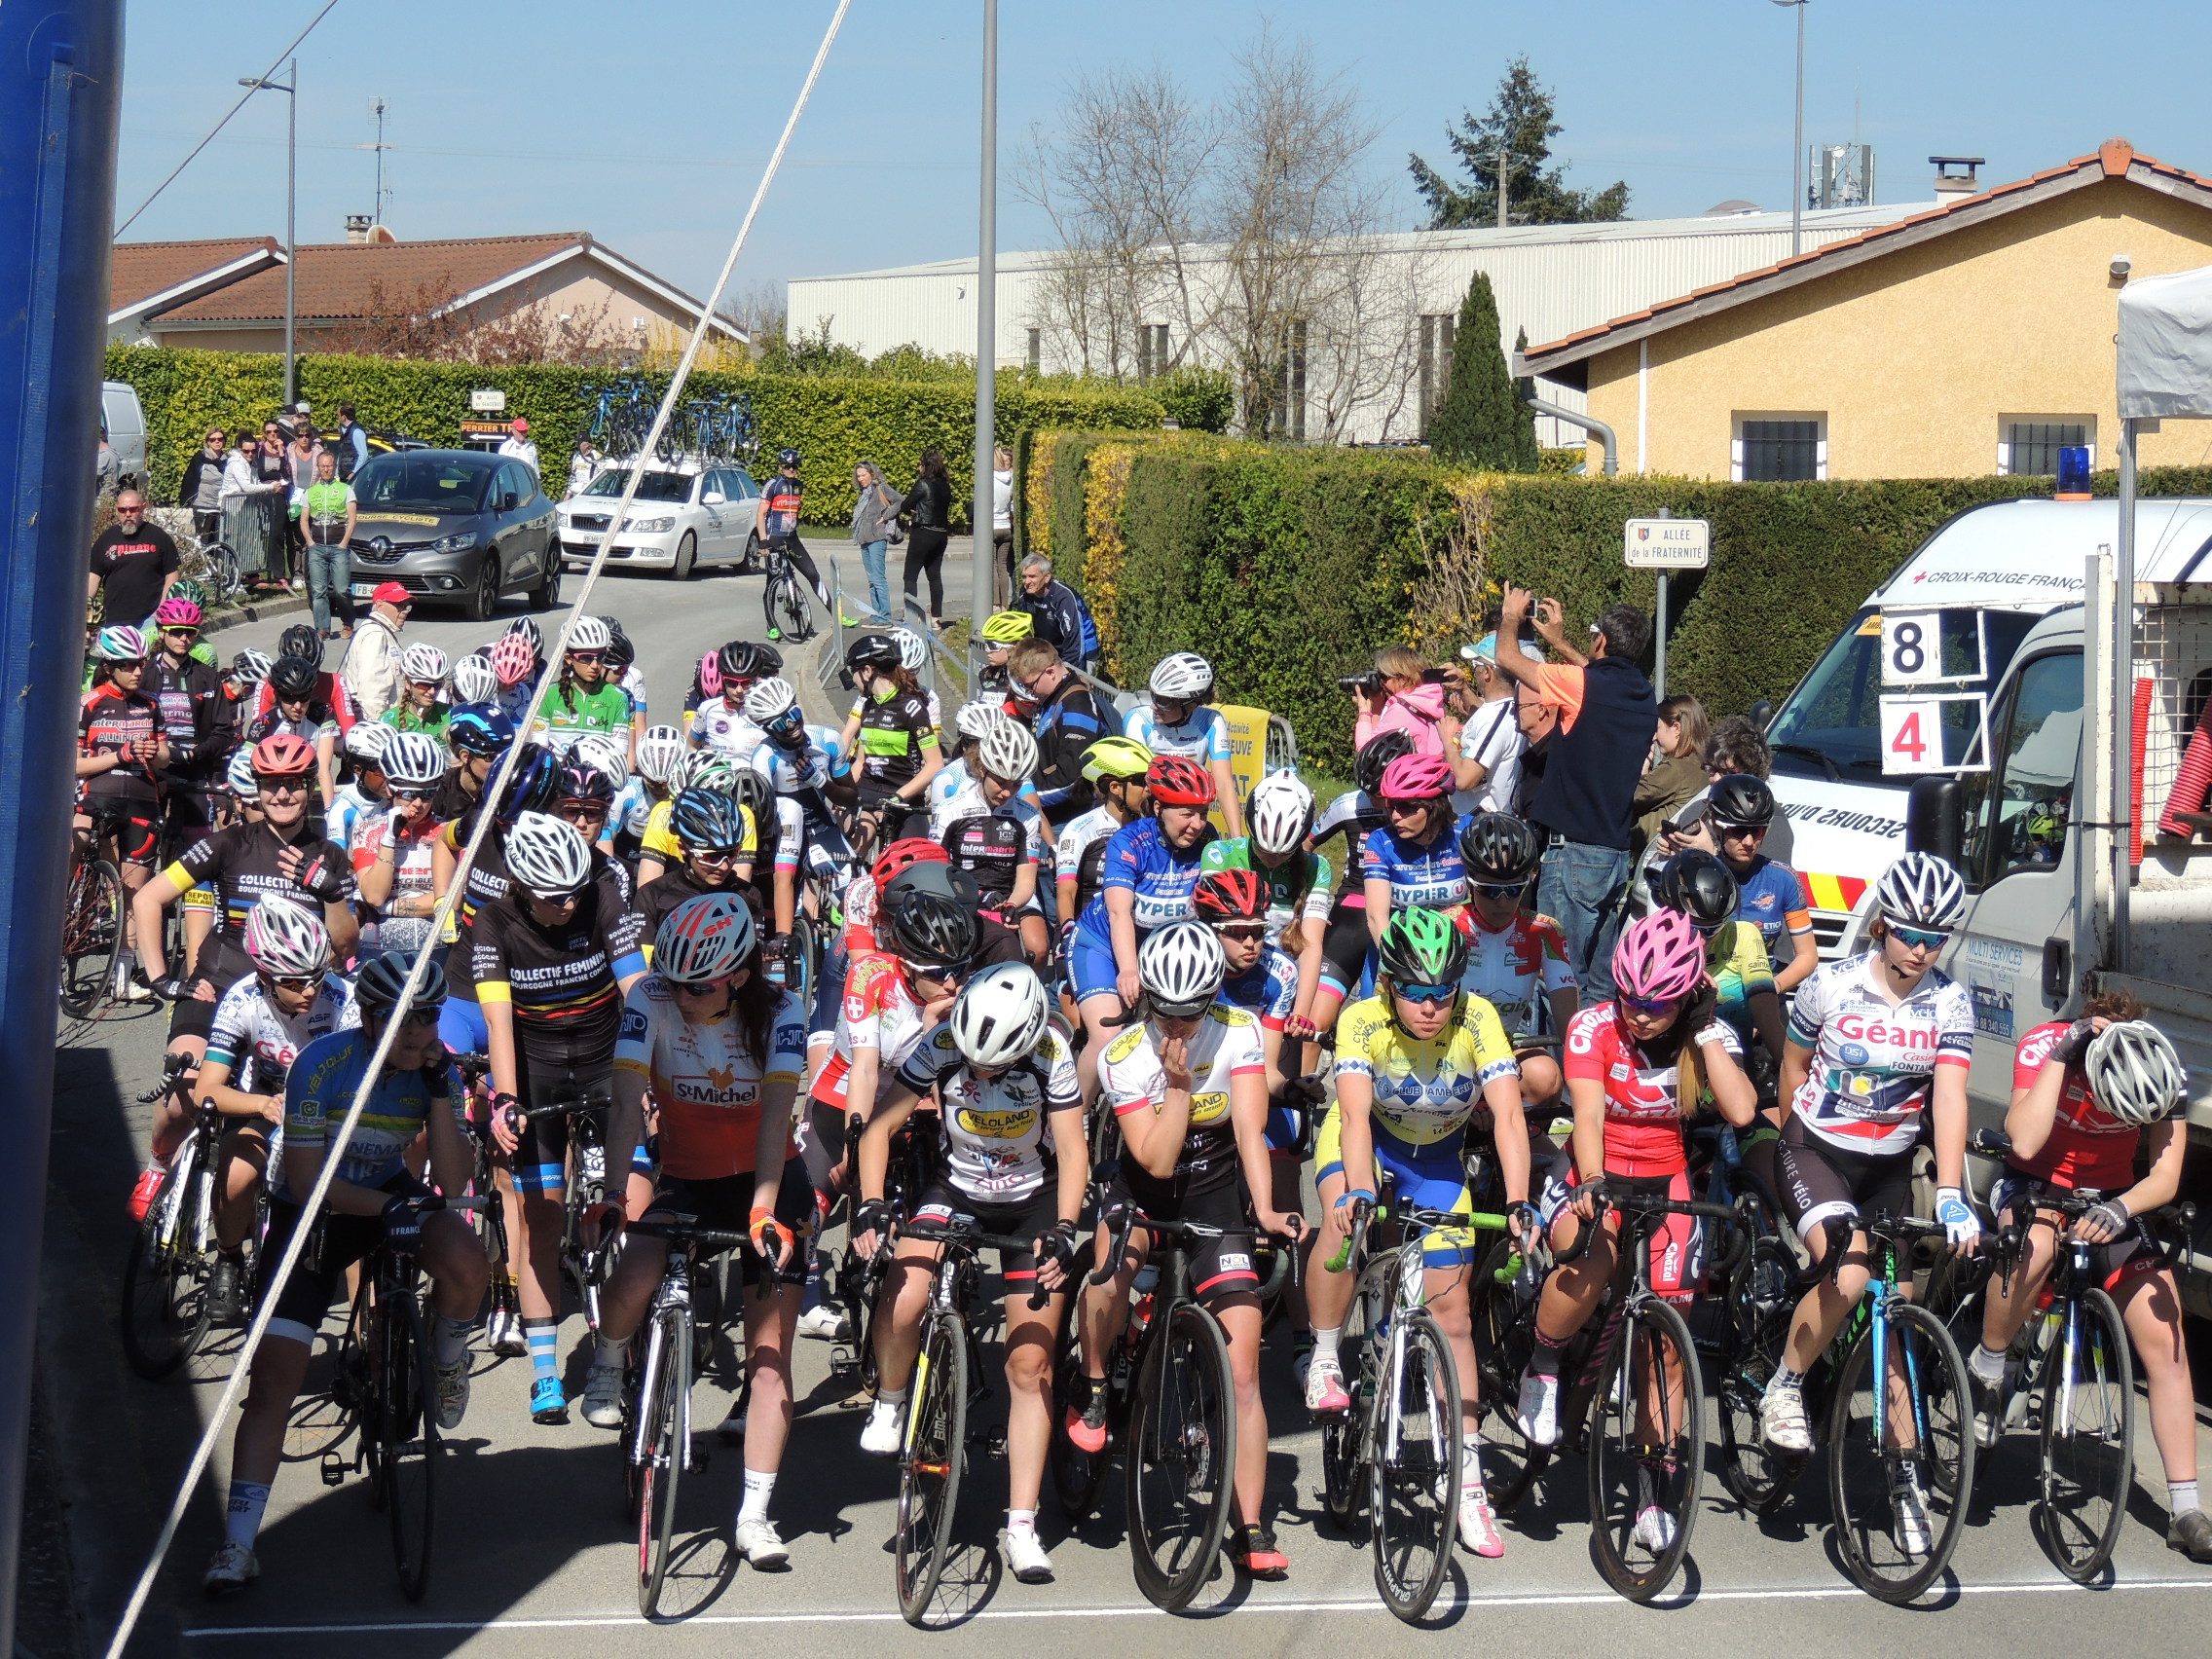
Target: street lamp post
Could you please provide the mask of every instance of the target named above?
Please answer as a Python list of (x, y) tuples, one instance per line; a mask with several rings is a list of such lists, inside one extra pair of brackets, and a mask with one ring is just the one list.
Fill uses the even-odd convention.
[(977, 346), (974, 452), (971, 659), (979, 669), (983, 621), (995, 607), (993, 524), (995, 423), (996, 319), (995, 315), (997, 0), (984, 0), (981, 109)]
[(1772, 0), (1773, 4), (1795, 10), (1796, 16), (1796, 52), (1795, 109), (1791, 210), (1791, 254), (1793, 258), (1801, 252), (1801, 220), (1805, 192), (1803, 173), (1806, 158), (1803, 131), (1805, 33), (1805, 7), (1809, 0)]
[(287, 61), (288, 84), (263, 78), (240, 78), (239, 84), (249, 89), (281, 92), (287, 94), (287, 191), (284, 346), (284, 403), (288, 414), (297, 397), (295, 343), (296, 298), (296, 157), (297, 57)]

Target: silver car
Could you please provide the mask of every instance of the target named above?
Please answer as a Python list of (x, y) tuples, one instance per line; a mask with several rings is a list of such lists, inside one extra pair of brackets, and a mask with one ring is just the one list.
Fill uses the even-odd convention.
[[(757, 567), (758, 486), (745, 470), (731, 463), (678, 462), (654, 466), (645, 472), (623, 528), (610, 550), (608, 569), (651, 570), (682, 581), (698, 568), (721, 566), (750, 570)], [(565, 561), (587, 566), (630, 479), (630, 468), (618, 466), (602, 470), (582, 492), (559, 504), (559, 533)]]

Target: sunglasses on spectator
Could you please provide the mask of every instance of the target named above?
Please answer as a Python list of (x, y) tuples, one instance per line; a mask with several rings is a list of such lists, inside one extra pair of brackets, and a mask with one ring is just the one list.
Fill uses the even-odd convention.
[(1393, 987), (1395, 995), (1404, 1000), (1425, 1006), (1433, 1006), (1453, 1001), (1458, 995), (1459, 985), (1455, 983), (1435, 985), (1397, 985)]
[(1216, 932), (1222, 940), (1245, 942), (1265, 941), (1267, 930), (1264, 924), (1234, 924), (1216, 928)]
[(118, 504), (114, 510), (117, 516), (140, 516), (143, 512), (143, 507), (139, 505), (126, 505)]
[(1893, 922), (1888, 925), (1888, 933), (1908, 948), (1938, 952), (1948, 940), (1948, 933), (1903, 926)]

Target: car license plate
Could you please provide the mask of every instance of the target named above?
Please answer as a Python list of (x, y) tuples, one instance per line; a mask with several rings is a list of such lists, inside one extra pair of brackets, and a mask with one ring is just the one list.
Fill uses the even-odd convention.
[(366, 599), (371, 598), (375, 590), (375, 584), (357, 583), (351, 584), (352, 597), (359, 599)]

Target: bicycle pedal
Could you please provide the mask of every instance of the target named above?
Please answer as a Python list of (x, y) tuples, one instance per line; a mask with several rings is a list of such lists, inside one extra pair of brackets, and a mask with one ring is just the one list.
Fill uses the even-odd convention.
[(693, 1445), (685, 1468), (686, 1474), (696, 1475), (704, 1473), (711, 1464), (711, 1452), (703, 1446)]
[(994, 1459), (1003, 1460), (1007, 1454), (1007, 1443), (1004, 1429), (980, 1432), (971, 1437), (971, 1447), (985, 1456)]
[(338, 1453), (328, 1451), (321, 1456), (319, 1472), (324, 1486), (333, 1488), (343, 1485), (348, 1473), (346, 1462)]

